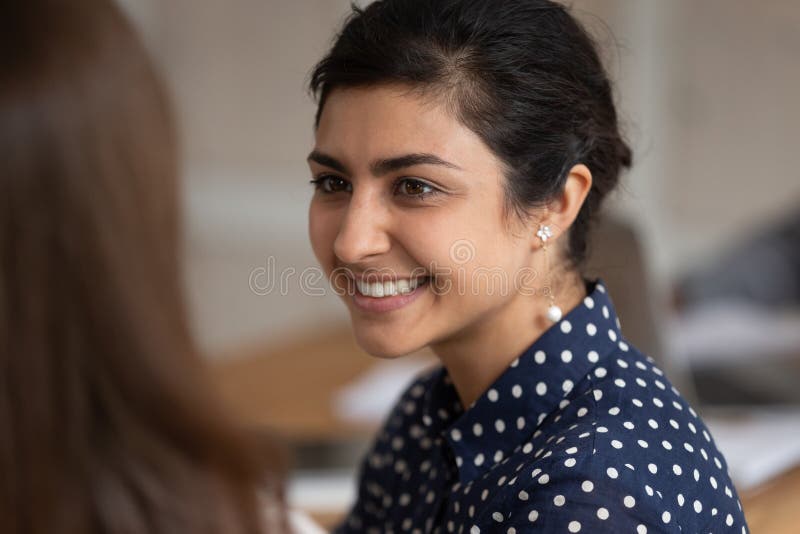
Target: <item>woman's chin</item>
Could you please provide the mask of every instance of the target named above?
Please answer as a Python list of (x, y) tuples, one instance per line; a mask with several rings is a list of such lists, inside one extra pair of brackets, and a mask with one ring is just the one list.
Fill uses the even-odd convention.
[(414, 343), (410, 340), (398, 340), (396, 336), (381, 332), (376, 329), (369, 329), (369, 331), (354, 326), (354, 332), (357, 343), (363, 350), (372, 356), (384, 359), (395, 359), (417, 351), (424, 347), (425, 344)]

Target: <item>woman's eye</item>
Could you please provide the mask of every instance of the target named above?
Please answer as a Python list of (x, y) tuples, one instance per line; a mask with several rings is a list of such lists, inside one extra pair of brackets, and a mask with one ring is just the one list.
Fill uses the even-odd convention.
[(350, 192), (350, 185), (348, 181), (338, 176), (329, 175), (327, 176), (321, 176), (315, 179), (310, 182), (319, 190), (325, 193)]
[[(423, 199), (439, 192), (439, 190), (423, 181), (410, 178), (404, 178), (396, 183), (395, 188), (395, 193), (406, 197), (410, 197), (414, 199)], [(315, 189), (325, 194), (346, 193), (352, 192), (352, 184), (345, 179), (335, 175), (324, 175), (311, 180), (310, 183), (315, 186)]]
[(399, 194), (415, 197), (424, 197), (437, 192), (436, 189), (428, 184), (418, 180), (412, 179), (403, 179), (398, 184), (397, 189)]

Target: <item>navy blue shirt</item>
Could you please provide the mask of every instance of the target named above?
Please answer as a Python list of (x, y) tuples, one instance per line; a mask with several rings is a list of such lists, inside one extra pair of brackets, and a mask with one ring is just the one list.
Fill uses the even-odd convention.
[(446, 371), (441, 367), (416, 380), (400, 398), (361, 467), (358, 500), (337, 533), (455, 532), (459, 533), (586, 532), (642, 533), (649, 532), (747, 532), (744, 516), (724, 459), (702, 421), (650, 358), (643, 355), (623, 338), (615, 311), (601, 280), (587, 283), (588, 297), (533, 343), (466, 411)]

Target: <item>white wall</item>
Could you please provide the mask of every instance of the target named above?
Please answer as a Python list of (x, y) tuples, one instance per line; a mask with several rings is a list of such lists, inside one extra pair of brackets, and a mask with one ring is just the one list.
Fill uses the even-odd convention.
[[(135, 10), (175, 92), (185, 130), (187, 165), (186, 187), (189, 222), (188, 275), (198, 333), (205, 346), (214, 352), (239, 343), (344, 318), (343, 309), (333, 298), (306, 297), (296, 288), (288, 295), (256, 296), (248, 288), (249, 272), (274, 254), (279, 268), (293, 265), (299, 271), (314, 263), (306, 238), (306, 206), (310, 191), (304, 159), (311, 146), (314, 105), (305, 92), (306, 74), (325, 49), (348, 7), (345, 0), (306, 0), (294, 2), (243, 0), (173, 0), (161, 3), (143, 0)], [(595, 13), (607, 22), (620, 45), (607, 53), (620, 92), (621, 112), (635, 150), (636, 165), (613, 200), (614, 209), (639, 227), (657, 287), (663, 289), (677, 273), (712, 256), (754, 225), (800, 202), (800, 181), (794, 160), (800, 132), (800, 68), (800, 5), (791, 0), (732, 2), (725, 0), (581, 0), (573, 3), (579, 14), (598, 33), (603, 44), (614, 45)]]
[[(315, 262), (308, 243), (306, 228), (307, 206), (311, 191), (305, 157), (312, 147), (314, 104), (305, 87), (310, 69), (323, 54), (345, 12), (346, 1), (312, 0), (297, 2), (249, 0), (171, 0), (144, 11), (158, 11), (158, 20), (149, 19), (156, 28), (149, 36), (174, 95), (184, 133), (186, 164), (185, 193), (188, 225), (187, 278), (197, 332), (203, 345), (213, 354), (252, 340), (290, 333), (331, 318), (344, 320), (343, 310), (336, 299), (306, 296), (300, 289), (297, 275)], [(266, 265), (272, 256), (278, 270), (294, 269), (296, 273), (287, 293), (255, 294), (250, 287), (250, 272)]]

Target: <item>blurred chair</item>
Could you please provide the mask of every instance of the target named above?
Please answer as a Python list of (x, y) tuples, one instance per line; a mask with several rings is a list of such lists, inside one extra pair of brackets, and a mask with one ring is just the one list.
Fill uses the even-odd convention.
[(687, 399), (695, 401), (691, 378), (686, 373), (686, 368), (671, 359), (663, 342), (664, 328), (657, 328), (658, 320), (667, 313), (667, 302), (662, 302), (654, 290), (638, 233), (630, 223), (609, 214), (603, 214), (592, 232), (585, 273), (588, 278), (601, 278), (605, 281), (618, 315), (625, 337), (644, 354), (653, 358)]
[(589, 255), (587, 262), (586, 275), (592, 278), (599, 277), (605, 281), (619, 317), (625, 337), (641, 351), (662, 363), (663, 354), (660, 336), (654, 317), (654, 309), (658, 304), (654, 299), (648, 271), (638, 235), (631, 225), (620, 219), (607, 215), (601, 218), (591, 236)]

